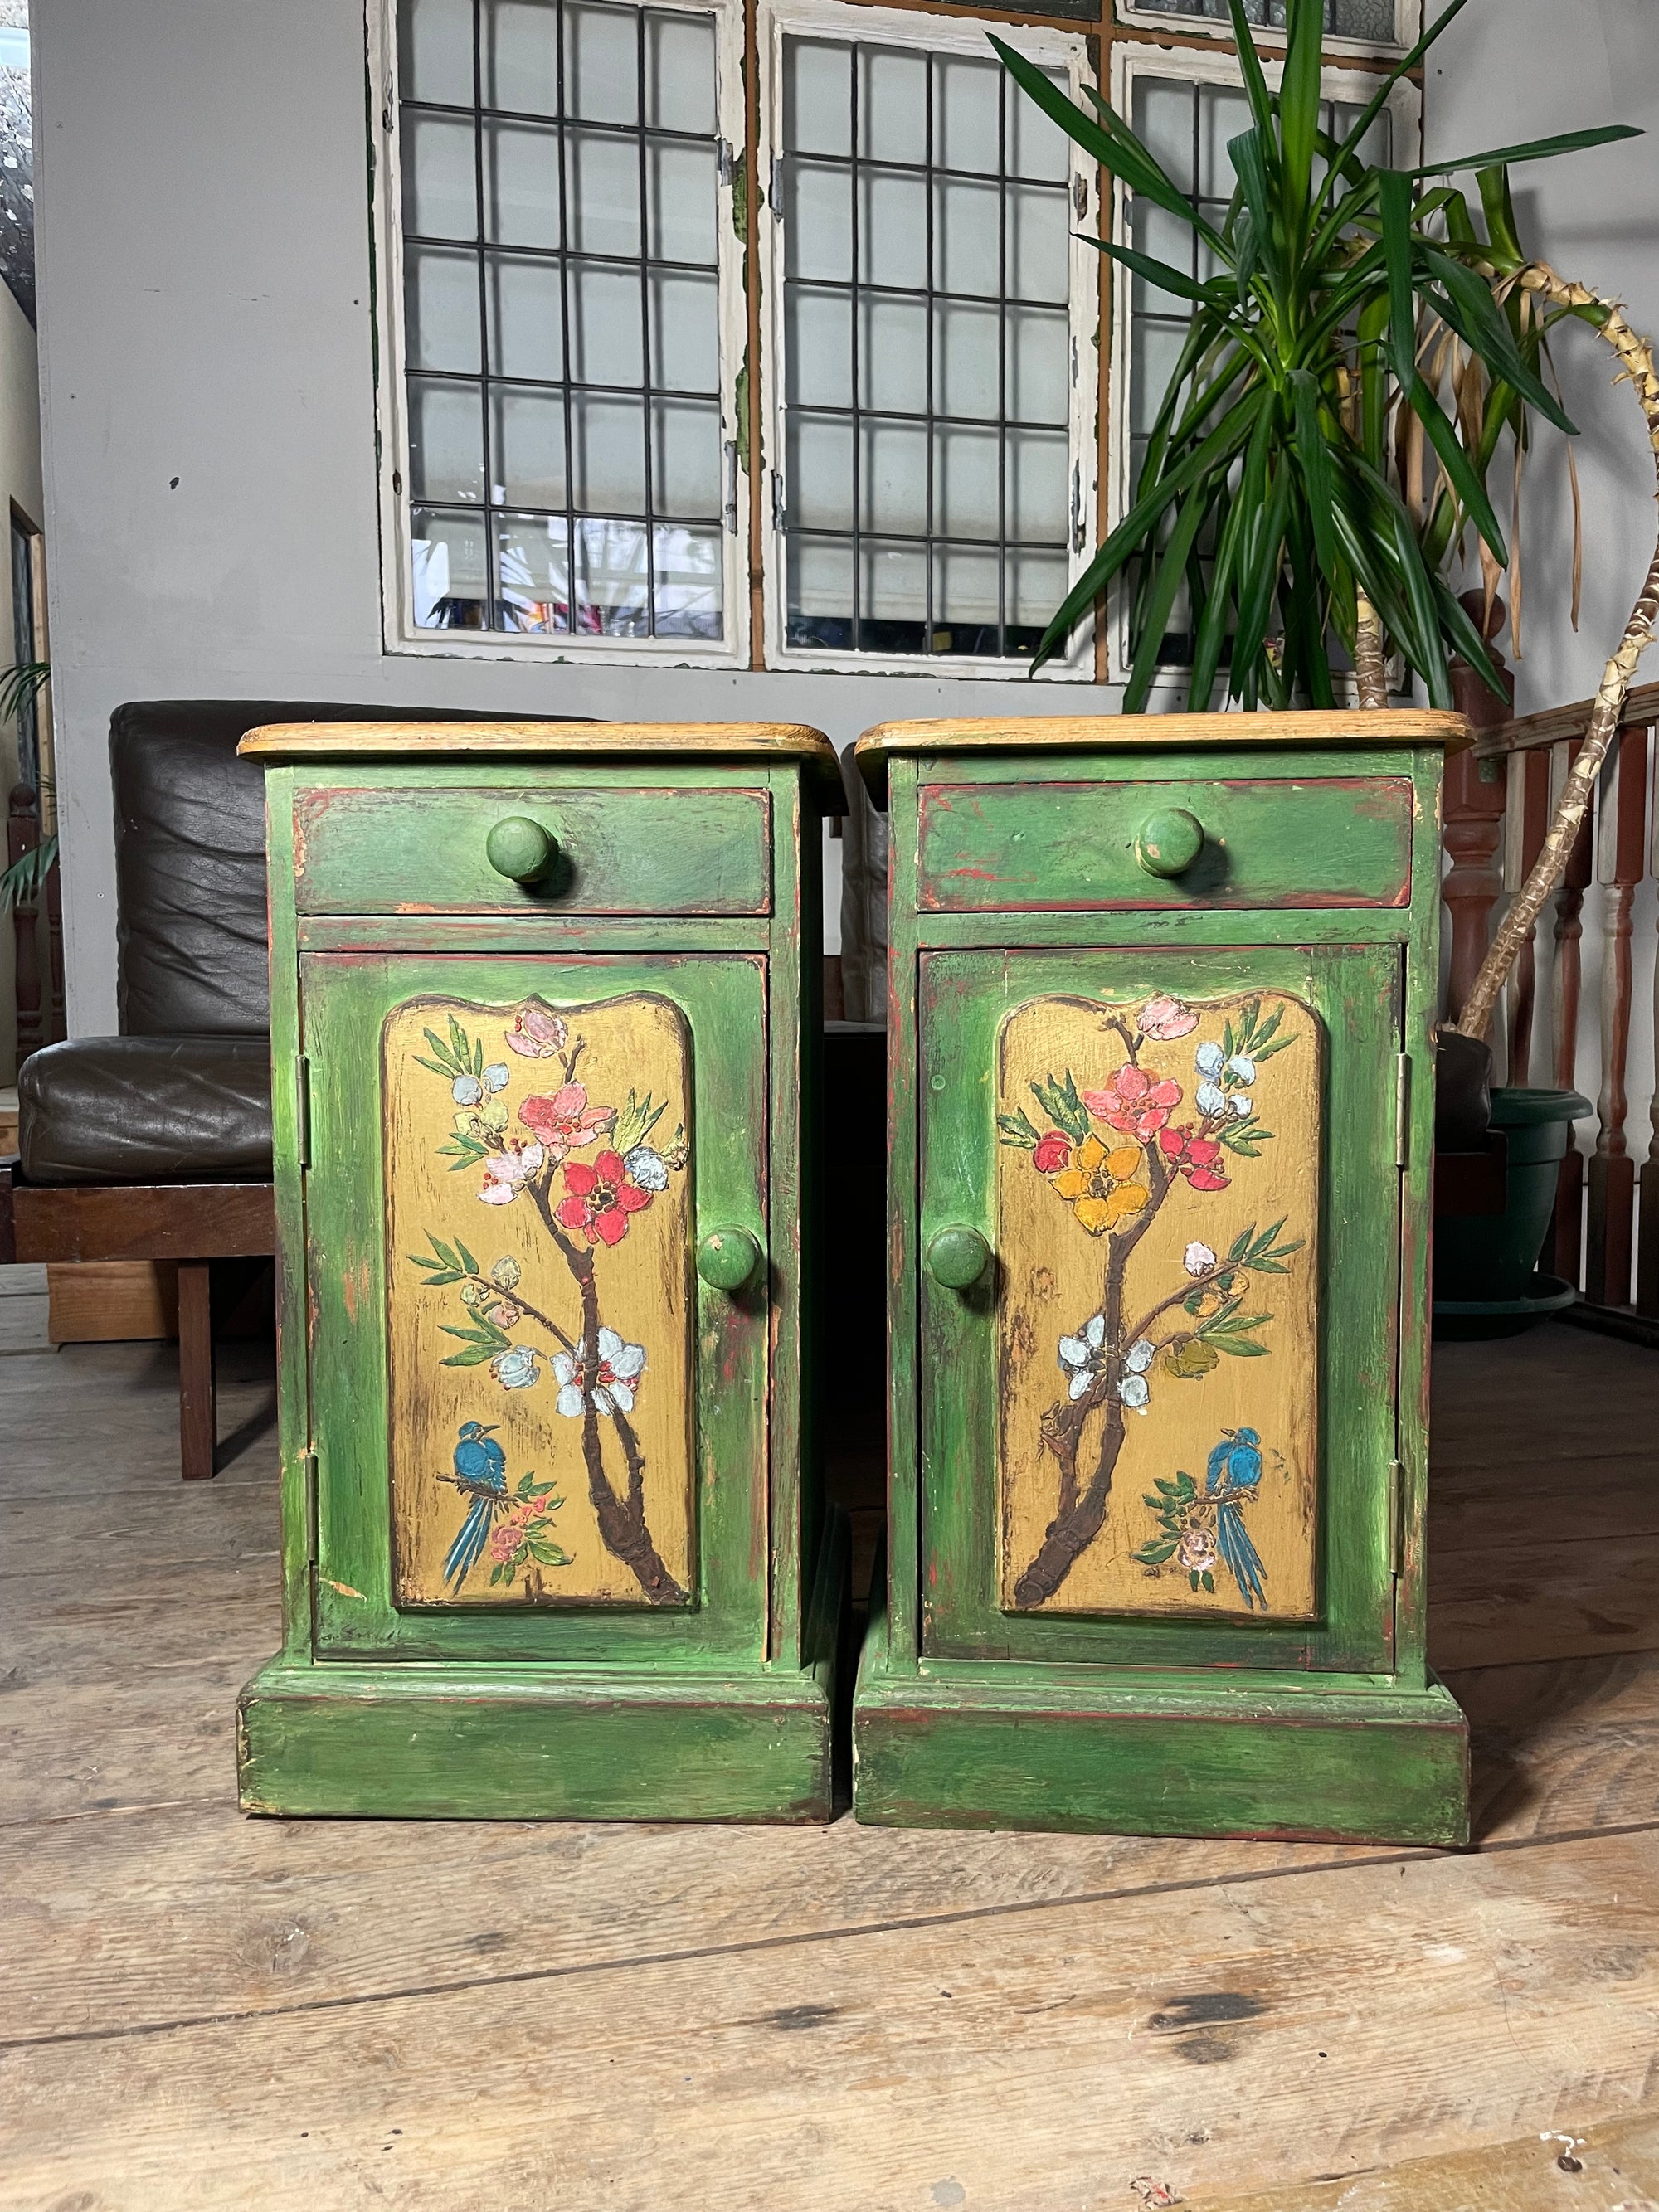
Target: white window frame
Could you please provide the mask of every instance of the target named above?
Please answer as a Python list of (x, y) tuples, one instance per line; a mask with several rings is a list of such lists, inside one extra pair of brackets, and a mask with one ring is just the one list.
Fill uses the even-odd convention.
[[(1230, 18), (1216, 20), (1158, 5), (1156, 0), (1119, 0), (1120, 19), (1125, 27), (1167, 27), (1232, 45), (1233, 31)], [(1326, 33), (1322, 40), (1322, 51), (1329, 55), (1390, 56), (1405, 52), (1421, 33), (1423, 0), (1394, 0), (1396, 31), (1391, 42), (1364, 41)], [(1285, 34), (1282, 29), (1263, 25), (1251, 27), (1261, 46), (1283, 47)]]
[(749, 338), (741, 244), (735, 231), (731, 204), (737, 167), (730, 149), (741, 148), (745, 137), (742, 0), (647, 0), (651, 8), (711, 17), (715, 25), (716, 130), (722, 147), (716, 224), (720, 415), (728, 525), (722, 532), (725, 636), (718, 641), (684, 637), (605, 639), (507, 631), (420, 629), (415, 625), (407, 409), (396, 0), (368, 0), (367, 27), (369, 80), (374, 88), (374, 232), (377, 261), (373, 307), (378, 335), (377, 414), (384, 642), (386, 653), (424, 657), (747, 668), (750, 660), (749, 503), (745, 477), (736, 471), (735, 516), (730, 504), (735, 454), (742, 441), (737, 393)]
[[(1243, 88), (1243, 76), (1235, 53), (1122, 42), (1114, 44), (1111, 103), (1125, 119), (1132, 118), (1134, 82), (1139, 77)], [(1115, 528), (1130, 509), (1131, 284), (1120, 266), (1113, 289), (1109, 422), (1108, 529)], [(1127, 594), (1121, 574), (1109, 589), (1108, 607), (1109, 683), (1127, 684), (1130, 672)], [(1419, 88), (1403, 77), (1391, 92), (1386, 106), (1394, 121), (1395, 148), (1402, 152), (1420, 145), (1423, 103)], [(1327, 66), (1321, 72), (1321, 98), (1365, 105), (1375, 96), (1378, 81), (1376, 73)], [(1112, 237), (1120, 245), (1131, 245), (1127, 190), (1118, 179), (1113, 191)], [(1185, 690), (1187, 678), (1183, 669), (1158, 669), (1153, 678), (1153, 694)], [(1282, 79), (1283, 60), (1264, 60), (1264, 76), (1275, 90)]]
[[(787, 540), (779, 522), (789, 489), (784, 478), (786, 351), (783, 212), (769, 204), (782, 156), (783, 58), (785, 36), (817, 36), (985, 58), (989, 30), (1038, 64), (1067, 69), (1073, 97), (1094, 81), (1087, 35), (862, 4), (864, 0), (762, 0), (756, 33), (765, 70), (759, 169), (766, 205), (758, 211), (763, 295), (762, 365), (767, 479), (763, 505), (765, 651), (767, 669), (859, 674), (925, 674), (941, 679), (1027, 679), (1030, 661), (1013, 657), (842, 652), (787, 645)], [(1096, 550), (1098, 500), (1099, 254), (1075, 235), (1098, 218), (1098, 169), (1073, 145), (1068, 180), (1074, 225), (1068, 259), (1068, 310), (1072, 369), (1067, 428), (1070, 457), (1067, 588), (1085, 572)], [(1094, 681), (1094, 623), (1085, 620), (1074, 629), (1071, 647), (1037, 672), (1036, 680)]]

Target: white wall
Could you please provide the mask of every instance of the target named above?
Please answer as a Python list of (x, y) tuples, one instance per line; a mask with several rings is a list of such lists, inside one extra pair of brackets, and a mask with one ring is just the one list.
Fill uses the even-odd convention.
[[(1473, 152), (1612, 121), (1634, 124), (1649, 136), (1517, 168), (1511, 173), (1523, 246), (1566, 276), (1623, 300), (1633, 327), (1659, 340), (1659, 6), (1655, 0), (1473, 0), (1428, 58), (1425, 99), (1427, 159)], [(1613, 386), (1613, 357), (1593, 331), (1568, 324), (1552, 342), (1570, 413), (1583, 434), (1576, 448), (1585, 519), (1585, 577), (1579, 633), (1570, 629), (1571, 515), (1564, 441), (1545, 424), (1528, 466), (1523, 522), (1522, 658), (1517, 666), (1517, 707), (1522, 713), (1589, 696), (1622, 630), (1654, 547), (1654, 467), (1639, 412), (1626, 388)], [(1642, 678), (1659, 678), (1659, 653)]]
[[(36, 339), (34, 331), (8, 288), (0, 283), (0, 529), (9, 527), (9, 503), (15, 502), (37, 526), (42, 520), (41, 461)], [(0, 915), (0, 1085), (15, 1081), (15, 1012), (13, 994), (15, 935), (12, 915)], [(9, 549), (0, 567), (0, 665), (9, 665), (15, 658)], [(18, 776), (16, 731), (10, 723), (0, 726), (0, 812)], [(0, 838), (0, 865), (3, 865), (3, 840)]]

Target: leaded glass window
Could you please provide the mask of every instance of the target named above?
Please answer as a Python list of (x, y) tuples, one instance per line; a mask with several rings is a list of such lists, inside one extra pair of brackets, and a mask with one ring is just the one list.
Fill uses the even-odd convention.
[[(1324, 0), (1324, 27), (1329, 36), (1377, 45), (1394, 45), (1398, 34), (1396, 0)], [(1132, 12), (1204, 18), (1229, 27), (1232, 19), (1227, 0), (1146, 0)], [(1285, 0), (1244, 0), (1244, 14), (1250, 23), (1282, 30), (1285, 21)]]
[(1015, 659), (1029, 657), (1066, 589), (1069, 536), (1082, 514), (1069, 427), (1073, 372), (1070, 232), (1074, 223), (1067, 143), (989, 57), (856, 40), (787, 35), (783, 41), (780, 189), (783, 241), (783, 459), (776, 510), (785, 566), (782, 641), (787, 648), (825, 653)]
[(719, 641), (726, 628), (723, 533), (737, 519), (721, 427), (716, 39), (711, 15), (598, 0), (404, 0), (398, 15), (405, 401), (413, 625), (418, 629), (536, 633), (584, 639)]

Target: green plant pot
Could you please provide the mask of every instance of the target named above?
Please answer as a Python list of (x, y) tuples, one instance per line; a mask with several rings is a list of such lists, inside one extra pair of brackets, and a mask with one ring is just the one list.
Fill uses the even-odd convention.
[[(1484, 1313), (1496, 1323), (1530, 1325), (1565, 1302), (1553, 1293), (1541, 1297), (1534, 1274), (1553, 1214), (1560, 1163), (1565, 1155), (1574, 1122), (1595, 1110), (1590, 1102), (1575, 1091), (1499, 1087), (1492, 1092), (1492, 1129), (1504, 1135), (1507, 1149), (1505, 1206), (1501, 1215), (1440, 1216), (1436, 1221), (1433, 1283), (1437, 1329), (1443, 1334), (1454, 1326), (1461, 1335)], [(1510, 1333), (1502, 1325), (1480, 1334)]]

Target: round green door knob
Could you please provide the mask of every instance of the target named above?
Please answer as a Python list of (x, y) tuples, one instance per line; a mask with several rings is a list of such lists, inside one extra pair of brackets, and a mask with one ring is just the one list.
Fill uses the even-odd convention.
[(1142, 820), (1136, 834), (1134, 850), (1139, 866), (1150, 874), (1164, 878), (1177, 878), (1191, 867), (1204, 848), (1205, 833), (1201, 823), (1188, 810), (1178, 808), (1159, 809)]
[(559, 849), (556, 839), (538, 822), (526, 817), (509, 817), (497, 822), (488, 833), (485, 853), (491, 867), (501, 876), (521, 884), (534, 884), (546, 876), (557, 859)]
[(704, 1235), (696, 1247), (696, 1263), (698, 1274), (708, 1285), (732, 1294), (743, 1289), (753, 1278), (763, 1256), (757, 1239), (747, 1231), (738, 1227), (720, 1227)]
[(927, 1246), (926, 1259), (929, 1272), (939, 1283), (950, 1289), (966, 1290), (981, 1280), (993, 1258), (990, 1246), (981, 1232), (966, 1225), (953, 1225), (939, 1230)]

